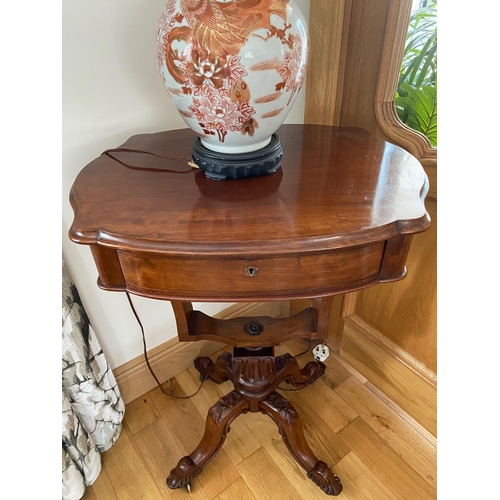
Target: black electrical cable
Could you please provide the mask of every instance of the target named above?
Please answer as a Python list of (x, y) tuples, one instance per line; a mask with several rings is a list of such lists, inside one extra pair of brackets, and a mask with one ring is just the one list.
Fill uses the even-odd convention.
[[(150, 364), (149, 359), (147, 353), (147, 347), (144, 328), (131, 299), (130, 294), (126, 290), (126, 295), (132, 311), (138, 323), (141, 330), (142, 337), (143, 343), (143, 353), (148, 369), (163, 393), (168, 396), (178, 399), (187, 399), (191, 398), (197, 394), (201, 389), (206, 378), (201, 377), (201, 383), (198, 389), (192, 394), (188, 396), (181, 396), (175, 395), (165, 390), (155, 374)], [(309, 344), (307, 349), (295, 356), (297, 358), (305, 354), (309, 351), (312, 344), (310, 339), (307, 339)], [(304, 387), (291, 389), (292, 388), (285, 388), (277, 387), (278, 390), (287, 391), (297, 391), (302, 390), (305, 386)]]
[[(198, 165), (188, 158), (175, 156), (164, 156), (153, 153), (152, 152), (120, 147), (122, 148), (117, 148), (105, 150), (101, 155), (105, 155), (124, 166), (131, 169), (138, 169), (150, 171), (168, 172), (169, 173), (183, 174), (191, 172), (195, 169), (199, 169)], [(186, 164), (191, 167), (189, 170), (179, 171), (170, 169), (146, 167), (138, 167), (130, 165), (116, 158), (112, 153), (133, 153), (150, 155), (158, 158), (181, 162)]]
[(309, 352), (309, 351), (311, 347), (312, 343), (310, 339), (304, 339), (308, 341), (308, 345), (307, 349), (302, 352), (294, 357), (297, 358), (302, 356)]
[[(101, 154), (107, 156), (115, 161), (128, 168), (181, 174), (192, 172), (194, 168), (199, 169), (198, 165), (187, 158), (172, 156), (163, 156), (147, 151), (133, 149), (120, 147), (106, 150)], [(181, 162), (186, 164), (191, 167), (190, 170), (180, 171), (169, 169), (162, 169), (146, 167), (138, 167), (129, 165), (115, 157), (112, 153), (133, 153), (150, 155), (158, 158)], [(144, 356), (148, 369), (163, 393), (170, 397), (181, 399), (189, 399), (199, 392), (206, 378), (201, 377), (201, 383), (197, 391), (193, 394), (189, 396), (177, 396), (165, 390), (152, 369), (147, 354), (147, 349), (144, 328), (135, 308), (128, 292), (126, 292), (127, 297), (133, 313), (140, 327), (143, 341)]]
[(192, 394), (188, 396), (180, 396), (172, 394), (165, 390), (152, 369), (147, 354), (147, 348), (145, 336), (144, 328), (134, 306), (128, 291), (125, 292), (127, 297), (133, 313), (140, 327), (142, 335), (144, 353), (144, 357), (149, 370), (151, 374), (160, 388), (163, 393), (168, 396), (173, 398), (180, 399), (187, 399), (191, 398), (197, 394), (200, 390), (203, 385), (205, 378), (201, 377), (201, 383), (198, 389)]
[[(306, 385), (300, 388), (283, 388), (278, 386), (277, 389), (278, 390), (292, 392), (299, 391), (308, 386)], [(293, 357), (298, 358), (308, 353), (311, 347), (312, 343), (310, 339), (304, 339), (308, 341), (308, 348), (299, 354)]]
[[(106, 150), (101, 154), (107, 156), (117, 162), (128, 168), (182, 174), (191, 172), (195, 169), (199, 169), (199, 166), (188, 158), (175, 156), (163, 156), (147, 151), (133, 149), (120, 147)], [(162, 169), (147, 167), (138, 167), (129, 165), (112, 155), (112, 153), (130, 153), (145, 154), (159, 158), (182, 162), (191, 167), (188, 171), (178, 171), (170, 169)], [(125, 292), (133, 313), (140, 327), (142, 336), (144, 356), (148, 369), (163, 393), (170, 397), (181, 399), (188, 399), (196, 395), (201, 389), (206, 378), (201, 377), (201, 383), (196, 392), (188, 396), (177, 396), (165, 390), (152, 369), (147, 354), (147, 349), (144, 328), (135, 308), (128, 292)], [(297, 358), (307, 353), (311, 347), (311, 339), (306, 339), (309, 343), (308, 348), (294, 357)], [(289, 391), (297, 391), (303, 389), (305, 386), (301, 388), (291, 389), (277, 387), (278, 390)]]

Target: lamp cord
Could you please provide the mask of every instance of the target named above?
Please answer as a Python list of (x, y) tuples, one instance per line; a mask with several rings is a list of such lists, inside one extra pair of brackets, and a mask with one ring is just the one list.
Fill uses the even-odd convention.
[[(118, 163), (128, 168), (172, 173), (183, 174), (191, 172), (195, 169), (199, 169), (197, 164), (185, 157), (171, 156), (163, 156), (147, 151), (133, 149), (120, 147), (106, 150), (101, 154), (107, 156)], [(180, 171), (169, 169), (159, 169), (147, 167), (138, 167), (130, 165), (116, 158), (112, 153), (132, 153), (145, 154), (159, 158), (181, 162), (186, 164), (191, 167), (189, 170), (184, 171)], [(144, 328), (135, 308), (128, 292), (125, 293), (133, 313), (140, 327), (142, 335), (144, 356), (148, 369), (163, 393), (170, 397), (181, 399), (189, 399), (198, 393), (202, 386), (205, 380), (206, 379), (202, 377), (200, 386), (195, 393), (189, 396), (177, 396), (165, 390), (152, 369), (148, 357)]]
[[(165, 390), (162, 384), (159, 380), (151, 367), (147, 353), (147, 347), (144, 328), (132, 301), (129, 292), (125, 291), (126, 295), (132, 311), (141, 330), (143, 345), (143, 353), (148, 369), (159, 387), (164, 394), (170, 397), (178, 399), (189, 399), (198, 394), (202, 387), (206, 379), (205, 377), (201, 376), (201, 383), (197, 390), (192, 394), (188, 396), (181, 396), (175, 395)], [(308, 341), (308, 346), (306, 350), (293, 357), (298, 358), (306, 354), (310, 350), (312, 343), (310, 339), (304, 339)], [(293, 392), (303, 390), (306, 386), (299, 388), (284, 388), (277, 386), (278, 390)]]
[(152, 369), (148, 358), (146, 341), (144, 328), (142, 323), (137, 313), (130, 296), (128, 291), (125, 292), (133, 313), (140, 327), (142, 335), (143, 345), (143, 352), (144, 356), (148, 369), (163, 393), (168, 396), (173, 398), (180, 399), (187, 399), (191, 398), (197, 394), (200, 390), (203, 384), (206, 379), (203, 376), (201, 379), (201, 383), (197, 390), (192, 394), (188, 396), (181, 396), (175, 395), (165, 390), (163, 386), (160, 382)]
[[(100, 154), (105, 155), (124, 166), (128, 168), (146, 170), (182, 174), (188, 173), (192, 171), (192, 169), (199, 169), (199, 166), (193, 161), (185, 157), (171, 156), (163, 156), (148, 151), (138, 150), (120, 147), (120, 148), (109, 149)], [(146, 167), (138, 167), (129, 165), (115, 157), (112, 153), (136, 153), (145, 154), (159, 158), (164, 159), (181, 162), (190, 166), (191, 170), (181, 171), (166, 169)]]
[[(279, 386), (278, 385), (277, 389), (283, 391), (294, 392), (299, 391), (307, 387), (307, 385), (299, 388), (283, 388)], [(298, 355), (294, 356), (294, 358), (298, 358), (306, 354), (310, 350), (312, 343), (310, 339), (304, 339), (308, 341), (308, 347)]]
[[(120, 147), (103, 151), (101, 155), (105, 155), (124, 166), (128, 168), (182, 174), (188, 173), (200, 168), (196, 163), (185, 157), (171, 156), (163, 156), (147, 151), (133, 149)], [(132, 153), (145, 154), (159, 158), (164, 159), (181, 162), (186, 164), (191, 167), (190, 170), (182, 171), (178, 171), (170, 169), (159, 169), (147, 167), (138, 167), (129, 165), (115, 157), (112, 153)], [(198, 389), (192, 394), (188, 396), (177, 396), (165, 390), (151, 367), (147, 353), (147, 347), (144, 328), (135, 308), (128, 291), (126, 291), (126, 295), (131, 308), (141, 330), (143, 345), (143, 354), (148, 368), (151, 374), (163, 393), (168, 396), (179, 399), (189, 399), (196, 395), (201, 389), (206, 378), (201, 375), (201, 383)], [(300, 357), (308, 352), (312, 344), (310, 339), (306, 339), (309, 343), (308, 348), (299, 354), (294, 357), (296, 358)], [(277, 387), (277, 389), (285, 391), (297, 391), (304, 388), (293, 389)]]
[(308, 347), (303, 351), (299, 354), (293, 357), (297, 358), (302, 356), (306, 354), (310, 350), (312, 343), (310, 339), (303, 339), (308, 341)]

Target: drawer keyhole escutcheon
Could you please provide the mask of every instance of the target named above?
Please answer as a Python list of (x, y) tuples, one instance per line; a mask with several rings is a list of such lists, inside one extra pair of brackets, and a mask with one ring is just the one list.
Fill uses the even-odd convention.
[(253, 277), (254, 277), (258, 275), (259, 271), (258, 267), (252, 266), (248, 266), (250, 267), (246, 267), (244, 271), (246, 276)]

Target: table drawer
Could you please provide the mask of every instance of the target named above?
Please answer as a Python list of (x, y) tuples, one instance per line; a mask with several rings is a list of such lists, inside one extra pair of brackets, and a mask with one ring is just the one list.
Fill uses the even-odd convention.
[(288, 298), (325, 292), (341, 287), (346, 288), (379, 273), (385, 246), (385, 242), (376, 242), (370, 244), (318, 253), (281, 256), (269, 256), (254, 258), (206, 258), (202, 259), (178, 257), (169, 257), (156, 254), (117, 252), (127, 288), (137, 293), (168, 298), (199, 300), (258, 300), (263, 297)]

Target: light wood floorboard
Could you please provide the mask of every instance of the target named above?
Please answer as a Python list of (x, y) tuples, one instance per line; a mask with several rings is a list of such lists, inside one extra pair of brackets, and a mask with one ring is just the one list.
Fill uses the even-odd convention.
[[(243, 414), (234, 421), (222, 449), (193, 482), (191, 494), (184, 490), (170, 490), (165, 483), (165, 479), (178, 460), (196, 447), (203, 434), (207, 411), (220, 397), (232, 390), (230, 381), (220, 385), (207, 380), (196, 395), (189, 399), (175, 399), (167, 396), (158, 388), (127, 404), (123, 432), (115, 445), (102, 455), (104, 468), (95, 483), (87, 489), (83, 500), (154, 500), (158, 499), (197, 500), (326, 500), (327, 496), (308, 479), (305, 472), (290, 455), (272, 420), (263, 414)], [(339, 498), (346, 500), (428, 500), (436, 498), (436, 447), (408, 418), (388, 395), (372, 390), (370, 383), (348, 362), (333, 354), (326, 361), (327, 373), (312, 385), (300, 391), (280, 391), (298, 410), (309, 444), (319, 459), (328, 463), (343, 482), (344, 490)], [(192, 395), (199, 387), (198, 371), (190, 367), (164, 386), (179, 396)], [(308, 342), (295, 340), (276, 347), (276, 354), (287, 352), (298, 355), (308, 347)], [(302, 367), (313, 357), (308, 351), (298, 359)]]
[(437, 389), (422, 379), (419, 375), (412, 371), (365, 335), (360, 326), (360, 322), (353, 317), (346, 317), (340, 356), (368, 379), (391, 400), (409, 414), (433, 436), (437, 436)]

